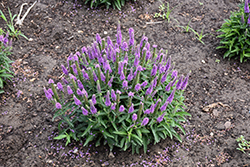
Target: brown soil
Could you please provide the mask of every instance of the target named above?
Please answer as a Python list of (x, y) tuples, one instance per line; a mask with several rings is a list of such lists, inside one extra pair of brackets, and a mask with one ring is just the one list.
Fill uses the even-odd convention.
[[(215, 49), (219, 44), (216, 31), (229, 16), (231, 11), (236, 11), (239, 1), (233, 0), (169, 0), (170, 8), (177, 6), (170, 15), (171, 19), (169, 23), (161, 18), (153, 18), (161, 3), (156, 0), (140, 0), (136, 4), (128, 3), (120, 11), (111, 9), (107, 10), (103, 7), (96, 9), (90, 9), (80, 2), (73, 1), (45, 0), (40, 0), (31, 11), (25, 19), (21, 31), (31, 40), (28, 41), (21, 37), (13, 43), (13, 53), (10, 59), (15, 60), (12, 68), (15, 72), (14, 85), (10, 84), (5, 86), (6, 93), (0, 95), (0, 166), (8, 167), (29, 166), (144, 166), (240, 166), (250, 166), (250, 156), (237, 150), (238, 145), (235, 139), (244, 134), (246, 139), (250, 141), (250, 77), (249, 73), (250, 67), (249, 62), (240, 64), (238, 59), (229, 61), (222, 59), (224, 51)], [(67, 56), (92, 43), (96, 33), (100, 34), (103, 38), (109, 36), (115, 41), (116, 28), (118, 19), (121, 23), (123, 36), (128, 37), (128, 29), (133, 26), (137, 42), (144, 34), (149, 38), (150, 44), (158, 44), (158, 49), (162, 48), (168, 51), (176, 65), (176, 69), (182, 74), (186, 74), (191, 70), (192, 74), (185, 94), (186, 98), (187, 110), (192, 116), (185, 124), (186, 136), (182, 135), (183, 143), (173, 140), (167, 139), (155, 145), (150, 145), (147, 154), (132, 155), (130, 150), (123, 152), (117, 149), (113, 150), (114, 158), (109, 157), (109, 149), (105, 145), (97, 148), (91, 145), (83, 148), (81, 143), (73, 143), (66, 147), (64, 141), (56, 141), (52, 138), (57, 134), (57, 122), (52, 122), (53, 111), (53, 105), (47, 102), (42, 87), (49, 87), (47, 82), (50, 77), (57, 81), (61, 73), (60, 65), (65, 64)], [(31, 5), (35, 0), (1, 0), (0, 9), (8, 16), (8, 6), (13, 14), (18, 14), (22, 3), (27, 2)], [(186, 26), (191, 19), (190, 27), (199, 32), (204, 28), (204, 34), (210, 34), (203, 38), (204, 45), (194, 38), (193, 33), (184, 33), (177, 25)], [(219, 103), (206, 112), (202, 108), (214, 103)], [(0, 27), (4, 27), (4, 23), (1, 18)], [(24, 11), (28, 10), (26, 5)]]

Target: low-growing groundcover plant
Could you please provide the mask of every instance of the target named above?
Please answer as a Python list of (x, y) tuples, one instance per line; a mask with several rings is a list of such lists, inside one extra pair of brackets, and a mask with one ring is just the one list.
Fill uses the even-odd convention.
[(5, 82), (6, 84), (6, 81), (11, 79), (13, 73), (10, 69), (11, 67), (11, 63), (14, 61), (12, 61), (7, 57), (12, 53), (10, 52), (12, 43), (11, 40), (8, 39), (8, 32), (4, 37), (3, 33), (0, 28), (0, 94), (4, 92), (2, 89), (3, 89), (4, 85)]
[(241, 10), (234, 12), (231, 13), (230, 19), (226, 19), (225, 22), (219, 30), (216, 30), (223, 33), (217, 37), (222, 38), (220, 42), (223, 46), (218, 46), (217, 49), (221, 48), (225, 48), (227, 50), (224, 55), (224, 58), (229, 57), (229, 59), (235, 56), (239, 56), (240, 58), (240, 62), (243, 62), (244, 59), (245, 61), (250, 58), (250, 38), (249, 40), (250, 34), (250, 19), (249, 4), (249, 0), (245, 0), (245, 4), (243, 3), (239, 6)]
[[(111, 5), (114, 8), (116, 8), (120, 10), (121, 10), (121, 7), (124, 6), (125, 2), (130, 0), (82, 0), (86, 3), (84, 4), (90, 3), (90, 7), (93, 8), (91, 7), (95, 7), (103, 5), (105, 5), (108, 9)], [(131, 1), (135, 1), (137, 0), (133, 0)]]
[(147, 145), (152, 142), (157, 143), (162, 139), (176, 137), (180, 142), (181, 139), (176, 128), (178, 128), (185, 134), (184, 128), (179, 123), (186, 120), (184, 116), (192, 116), (184, 110), (185, 107), (183, 93), (188, 83), (189, 74), (185, 77), (182, 75), (178, 77), (178, 73), (171, 64), (171, 57), (168, 58), (161, 50), (157, 53), (157, 46), (153, 45), (151, 50), (151, 46), (148, 42), (148, 38), (144, 35), (138, 45), (135, 44), (133, 28), (129, 28), (129, 42), (123, 40), (120, 28), (118, 24), (117, 35), (117, 40), (115, 45), (108, 36), (106, 41), (97, 34), (95, 42), (90, 46), (82, 48), (82, 51), (68, 57), (67, 62), (67, 67), (61, 65), (63, 72), (67, 78), (62, 78), (64, 85), (60, 82), (56, 83), (51, 79), (48, 79), (51, 86), (48, 90), (44, 88), (45, 95), (56, 107), (56, 111), (53, 119), (60, 116), (61, 120), (58, 126), (60, 133), (55, 139), (61, 139), (66, 138), (66, 146), (72, 139), (83, 142), (85, 147), (90, 141), (95, 140), (95, 145), (99, 146), (102, 142), (110, 147), (111, 151), (115, 145), (125, 151), (132, 146), (132, 153), (136, 152), (139, 153), (139, 148), (143, 146), (146, 153)]

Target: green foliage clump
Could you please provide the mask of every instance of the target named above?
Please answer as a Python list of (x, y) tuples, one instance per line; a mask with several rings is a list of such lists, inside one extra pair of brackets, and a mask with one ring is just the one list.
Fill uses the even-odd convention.
[(250, 58), (250, 22), (249, 7), (248, 0), (246, 0), (245, 5), (243, 3), (239, 6), (241, 10), (234, 12), (231, 13), (230, 19), (226, 19), (221, 28), (217, 31), (223, 33), (220, 35), (216, 37), (221, 38), (220, 44), (222, 44), (222, 46), (218, 46), (217, 49), (221, 48), (225, 48), (227, 50), (224, 55), (224, 58), (228, 57), (229, 59), (236, 56), (237, 57), (235, 58), (240, 57), (240, 62), (246, 61), (246, 60)]
[[(90, 7), (93, 8), (91, 7), (95, 7), (103, 5), (105, 5), (108, 9), (111, 5), (114, 9), (116, 8), (120, 10), (121, 10), (122, 6), (124, 6), (125, 2), (130, 0), (84, 0), (85, 2), (85, 4), (90, 3)], [(132, 0), (135, 1), (137, 0)]]
[(12, 61), (7, 57), (12, 53), (10, 52), (12, 43), (8, 38), (8, 32), (4, 37), (2, 29), (0, 29), (0, 94), (1, 93), (5, 92), (2, 90), (1, 89), (3, 89), (4, 83), (6, 83), (6, 81), (11, 79), (13, 73), (10, 69), (11, 67), (11, 63), (14, 61)]
[(128, 43), (122, 39), (120, 27), (118, 25), (116, 45), (108, 36), (106, 42), (97, 33), (96, 40), (91, 46), (83, 47), (81, 52), (69, 56), (67, 68), (63, 65), (61, 66), (64, 74), (68, 79), (62, 78), (65, 86), (59, 82), (55, 85), (52, 79), (49, 80), (51, 88), (44, 90), (46, 96), (55, 106), (57, 110), (53, 119), (60, 116), (61, 120), (58, 126), (60, 133), (55, 139), (67, 139), (66, 145), (71, 142), (71, 139), (84, 141), (84, 147), (91, 141), (96, 140), (96, 146), (99, 146), (102, 142), (110, 147), (111, 151), (115, 145), (125, 151), (132, 146), (132, 153), (136, 152), (139, 153), (139, 148), (143, 147), (145, 153), (149, 143), (158, 143), (162, 139), (171, 138), (176, 137), (180, 142), (181, 139), (176, 128), (178, 128), (185, 134), (184, 130), (180, 123), (186, 120), (184, 116), (192, 116), (185, 111), (184, 97), (183, 93), (188, 83), (189, 73), (185, 78), (183, 75), (179, 76), (177, 71), (171, 65), (171, 57), (168, 58), (161, 50), (156, 54), (157, 45), (153, 45), (151, 50), (147, 39), (144, 35), (140, 43), (136, 45), (134, 39), (134, 31), (131, 27), (129, 30), (129, 39)]

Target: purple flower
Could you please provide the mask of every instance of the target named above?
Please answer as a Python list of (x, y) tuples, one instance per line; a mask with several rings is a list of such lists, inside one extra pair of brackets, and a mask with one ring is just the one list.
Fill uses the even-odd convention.
[(70, 68), (70, 61), (72, 61), (72, 53), (68, 56), (67, 60), (68, 68)]
[(157, 118), (157, 122), (160, 122), (158, 123), (162, 122), (164, 117), (166, 113), (163, 113), (162, 115)]
[(178, 81), (176, 85), (176, 89), (179, 90), (181, 88), (182, 84), (183, 76), (181, 76)]
[(112, 76), (108, 83), (108, 86), (111, 87), (112, 87), (113, 78), (115, 77)]
[(151, 54), (150, 50), (147, 50), (146, 55), (146, 61), (147, 61), (151, 58)]
[(181, 86), (181, 90), (184, 90), (186, 87), (188, 83), (189, 75), (188, 73), (187, 75), (183, 81)]
[(70, 79), (77, 80), (77, 79), (74, 75), (70, 74), (69, 73)]
[(163, 111), (165, 111), (167, 106), (168, 106), (169, 102), (167, 101), (161, 106), (160, 110)]
[(129, 31), (129, 38), (130, 36), (129, 41), (129, 46), (133, 46), (134, 44), (134, 32), (133, 28), (130, 28)]
[(83, 68), (82, 71), (83, 76), (86, 80), (90, 80), (90, 79), (87, 73)]
[(134, 98), (134, 93), (130, 91), (128, 94), (128, 96), (132, 98), (133, 96)]
[(154, 86), (153, 81), (146, 91), (145, 95), (150, 95), (152, 93), (153, 89), (153, 84)]
[(177, 78), (176, 76), (175, 79), (172, 81), (172, 85), (170, 86), (174, 86), (176, 82)]
[(76, 55), (80, 55), (80, 52), (75, 52), (77, 53), (73, 55), (74, 62), (75, 61), (79, 62), (78, 61), (78, 56)]
[(113, 101), (116, 101), (116, 95), (114, 90), (112, 88), (111, 93), (111, 97)]
[(69, 95), (73, 94), (73, 92), (70, 86), (68, 84), (67, 89)]
[(146, 114), (150, 114), (151, 113), (151, 109), (149, 109), (151, 108), (147, 109), (143, 112)]
[(94, 93), (92, 96), (92, 99), (91, 99), (94, 105), (96, 104), (96, 95)]
[(155, 105), (154, 104), (154, 109), (157, 107), (158, 103), (161, 103), (161, 99), (158, 99)]
[(86, 55), (87, 51), (87, 50), (85, 46), (81, 49), (83, 54), (84, 52)]
[(80, 96), (84, 95), (83, 94), (83, 92), (79, 89), (77, 89), (77, 94)]
[(125, 76), (123, 71), (121, 71), (120, 79), (121, 81), (125, 79)]
[(178, 71), (174, 70), (172, 73), (171, 77), (174, 78), (176, 78), (178, 74)]
[(65, 75), (68, 75), (69, 74), (65, 66), (63, 65), (61, 65), (62, 70)]
[(103, 73), (103, 72), (100, 73), (101, 77), (101, 79), (104, 83), (106, 78)]
[(145, 81), (141, 84), (141, 87), (145, 88), (145, 87), (148, 83), (149, 82)]
[(120, 24), (119, 22), (117, 29), (117, 43), (120, 47), (122, 43), (122, 36), (121, 31)]
[(86, 115), (84, 116), (88, 115), (88, 111), (83, 107), (81, 107), (83, 115)]
[(128, 51), (128, 46), (127, 42), (124, 41), (121, 47), (122, 50), (124, 51)]
[(85, 88), (84, 87), (81, 81), (79, 80), (77, 80), (78, 87), (81, 89)]
[(106, 106), (110, 106), (111, 104), (110, 98), (110, 94), (109, 89), (107, 92), (105, 104)]
[(124, 65), (123, 62), (119, 62), (118, 65), (118, 74), (122, 75), (121, 74), (121, 73), (123, 70)]
[(99, 79), (98, 78), (94, 70), (93, 71), (93, 78), (95, 82)]
[(157, 83), (158, 77), (156, 76), (153, 81), (153, 87), (156, 87)]
[(168, 102), (170, 104), (173, 100), (174, 99), (175, 89), (171, 92), (171, 93), (167, 100), (165, 101)]
[(55, 82), (51, 79), (49, 79), (48, 83), (50, 84)]
[(53, 97), (54, 94), (51, 88), (49, 88), (48, 91)]
[(97, 112), (97, 110), (94, 105), (92, 101), (92, 100), (89, 101), (90, 105), (90, 109), (92, 114), (96, 114)]
[(157, 45), (153, 45), (153, 48), (157, 48)]
[(171, 57), (169, 57), (165, 67), (166, 72), (170, 69), (171, 65)]
[(122, 85), (124, 86), (121, 88), (126, 88), (124, 89), (128, 88), (128, 82), (125, 80), (124, 80)]
[(145, 36), (143, 36), (141, 41), (140, 44), (140, 48), (142, 48), (144, 43), (148, 42), (148, 38)]
[(149, 50), (150, 52), (150, 44), (147, 42), (145, 46), (148, 52)]
[(244, 12), (247, 13), (249, 13), (249, 7), (248, 0), (245, 0)]
[(62, 80), (65, 84), (69, 84), (69, 82), (63, 77), (62, 76)]
[(135, 56), (134, 65), (134, 67), (137, 67), (139, 64), (139, 56)]
[(97, 84), (97, 89), (98, 93), (101, 93), (101, 87), (98, 79)]
[(168, 82), (170, 83), (165, 87), (165, 91), (168, 91), (166, 92), (170, 91), (172, 84), (172, 82)]
[(121, 105), (119, 109), (119, 112), (123, 112), (125, 109), (123, 105)]
[(131, 81), (133, 78), (133, 68), (131, 66), (130, 72), (127, 78), (128, 81)]
[(168, 73), (167, 71), (162, 77), (161, 82), (162, 83), (164, 83), (166, 80)]
[(129, 109), (128, 113), (132, 113), (134, 110), (134, 105), (133, 102)]
[(97, 33), (96, 36), (96, 42), (100, 44), (102, 43), (100, 35)]
[(80, 100), (78, 99), (77, 98), (75, 95), (73, 96), (75, 104), (77, 105), (81, 105), (82, 104)]
[(138, 65), (136, 69), (138, 71), (143, 71), (143, 69), (141, 65)]
[(116, 90), (117, 95), (118, 94), (120, 94), (122, 93), (118, 90)]
[(154, 112), (155, 106), (153, 102), (150, 108), (150, 113), (153, 114)]
[(82, 94), (86, 96), (86, 98), (88, 98), (88, 94), (86, 90), (83, 88), (82, 90)]
[(144, 126), (148, 124), (149, 120), (149, 118), (145, 117), (142, 122), (141, 125), (142, 126)]
[(116, 106), (116, 103), (114, 103), (111, 105), (111, 109), (114, 110), (115, 110)]
[(48, 100), (49, 100), (53, 97), (52, 96), (44, 87), (44, 92)]
[(137, 114), (134, 113), (132, 116), (132, 121), (136, 121), (137, 119)]
[(61, 104), (57, 102), (56, 105), (57, 110), (58, 109), (62, 109), (62, 108)]
[(248, 18), (247, 24), (250, 25), (250, 14)]
[(112, 69), (111, 68), (108, 60), (106, 60), (103, 66), (104, 70), (105, 68), (105, 74), (107, 70), (108, 72), (108, 69), (110, 74), (112, 71)]
[(141, 89), (141, 86), (138, 82), (135, 86), (135, 90), (138, 91)]
[(57, 88), (61, 91), (63, 92), (64, 91), (63, 88), (62, 84), (59, 82), (57, 84)]

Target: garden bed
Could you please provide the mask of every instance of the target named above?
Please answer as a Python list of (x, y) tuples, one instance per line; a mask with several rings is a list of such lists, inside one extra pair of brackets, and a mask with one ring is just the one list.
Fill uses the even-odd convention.
[[(188, 0), (181, 1), (177, 0), (163, 1), (166, 5), (167, 1), (171, 8), (177, 6), (170, 14), (170, 22), (153, 17), (161, 4), (158, 0), (128, 3), (119, 11), (102, 7), (98, 9), (90, 9), (80, 2), (73, 1), (45, 0), (40, 0), (34, 7), (25, 19), (20, 31), (28, 37), (29, 41), (21, 37), (13, 42), (13, 53), (10, 58), (14, 61), (13, 68), (15, 75), (13, 83), (5, 86), (5, 93), (0, 95), (0, 166), (92, 166), (155, 166), (250, 166), (250, 156), (237, 150), (238, 144), (236, 140), (240, 135), (244, 135), (246, 139), (250, 141), (250, 67), (249, 62), (239, 63), (239, 59), (229, 61), (222, 58), (225, 51), (215, 49), (219, 44), (216, 31), (230, 15), (231, 11), (237, 10), (239, 2), (235, 0), (225, 1), (216, 0), (212, 1), (202, 0), (198, 1)], [(138, 42), (144, 34), (148, 37), (150, 43), (158, 45), (157, 49), (168, 50), (168, 54), (175, 63), (175, 68), (182, 74), (186, 74), (191, 70), (188, 87), (185, 91), (187, 110), (192, 116), (183, 125), (187, 134), (181, 136), (183, 142), (179, 143), (177, 139), (172, 140), (168, 138), (155, 145), (150, 145), (145, 155), (141, 149), (141, 154), (132, 155), (130, 148), (126, 153), (115, 148), (111, 155), (107, 146), (94, 147), (94, 142), (87, 147), (83, 147), (81, 143), (73, 143), (65, 147), (65, 142), (52, 139), (57, 133), (58, 120), (52, 121), (54, 106), (48, 102), (44, 94), (43, 87), (48, 87), (49, 77), (59, 82), (61, 74), (61, 64), (66, 64), (66, 60), (69, 54), (80, 50), (84, 46), (90, 45), (95, 38), (95, 34), (99, 33), (102, 38), (109, 36), (115, 41), (118, 19), (121, 23), (121, 30), (123, 35), (128, 41), (128, 30), (131, 26), (135, 31), (135, 37)], [(8, 6), (13, 14), (17, 14), (24, 0), (15, 0), (11, 1), (3, 0), (0, 4), (0, 8), (8, 19)], [(202, 38), (203, 44), (196, 39), (193, 32), (184, 33), (178, 25), (186, 26), (191, 19), (190, 27), (200, 33), (204, 27), (204, 34), (210, 34)], [(0, 27), (4, 27), (4, 21), (0, 20)], [(28, 7), (24, 7), (25, 12)], [(214, 104), (206, 108), (203, 107)]]

